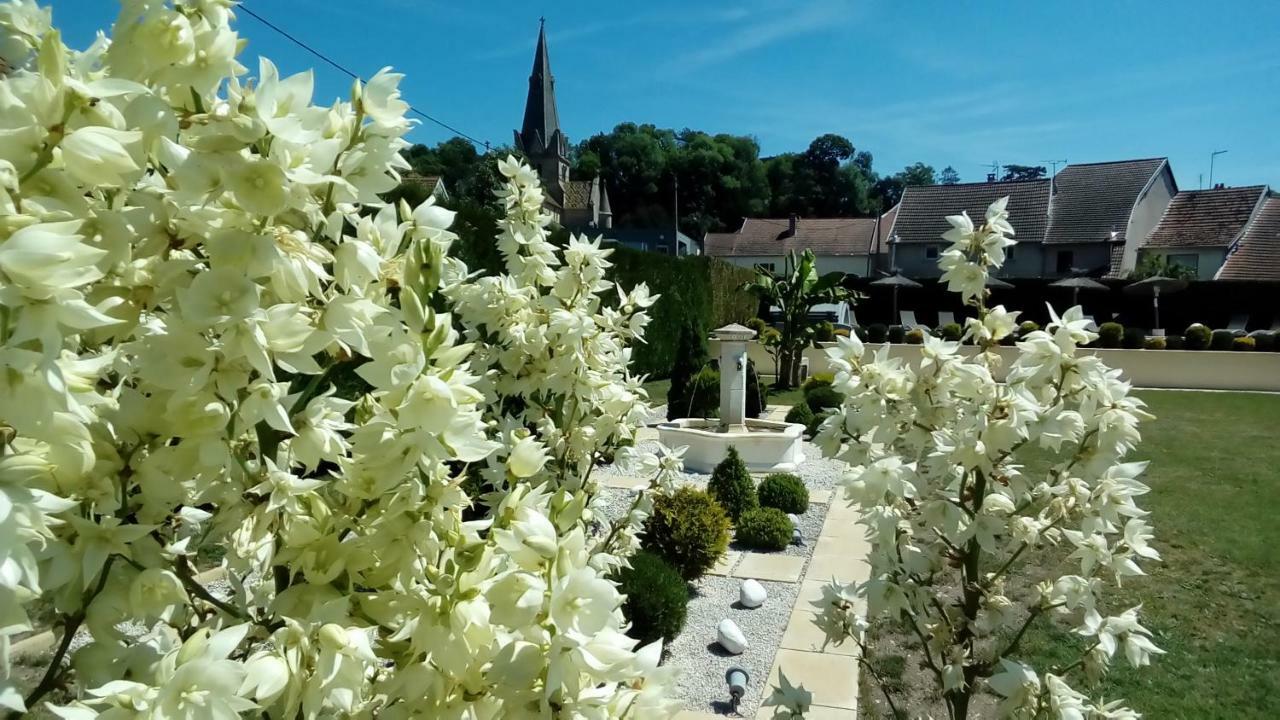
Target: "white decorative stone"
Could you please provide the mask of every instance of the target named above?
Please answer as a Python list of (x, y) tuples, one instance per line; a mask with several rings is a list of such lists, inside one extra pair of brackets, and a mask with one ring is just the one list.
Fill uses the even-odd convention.
[(735, 622), (730, 619), (724, 619), (717, 625), (717, 641), (725, 651), (733, 655), (738, 655), (744, 652), (749, 646), (747, 639)]
[(741, 605), (748, 608), (756, 608), (761, 606), (767, 598), (767, 592), (761, 583), (754, 579), (746, 579), (741, 583), (739, 600)]
[(787, 516), (794, 526), (798, 526), (800, 521), (798, 515), (792, 513), (788, 513)]

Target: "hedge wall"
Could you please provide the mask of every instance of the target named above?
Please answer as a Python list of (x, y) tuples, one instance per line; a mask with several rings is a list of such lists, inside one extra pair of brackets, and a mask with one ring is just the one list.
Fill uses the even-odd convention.
[(628, 289), (641, 282), (647, 283), (651, 292), (661, 296), (650, 310), (651, 321), (646, 330), (644, 344), (633, 348), (633, 371), (656, 379), (668, 376), (674, 364), (682, 328), (691, 323), (703, 333), (730, 323), (745, 323), (756, 314), (757, 303), (753, 296), (737, 289), (755, 276), (753, 271), (703, 256), (676, 257), (618, 247), (610, 258), (614, 264), (611, 279)]

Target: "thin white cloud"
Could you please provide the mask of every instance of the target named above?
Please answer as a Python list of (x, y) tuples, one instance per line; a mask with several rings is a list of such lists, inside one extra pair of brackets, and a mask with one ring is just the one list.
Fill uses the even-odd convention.
[(851, 3), (839, 0), (811, 0), (796, 7), (794, 3), (776, 4), (770, 3), (724, 19), (733, 25), (719, 35), (707, 35), (699, 48), (674, 60), (668, 67), (674, 70), (687, 70), (727, 61), (746, 53), (766, 47), (788, 39), (831, 28), (844, 23), (848, 18)]

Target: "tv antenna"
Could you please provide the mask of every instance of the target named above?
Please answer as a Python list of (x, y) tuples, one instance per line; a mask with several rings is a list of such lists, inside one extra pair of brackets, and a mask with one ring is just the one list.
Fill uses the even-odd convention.
[(1060, 164), (1064, 166), (1069, 162), (1065, 159), (1060, 160), (1043, 160), (1040, 162), (1051, 166), (1050, 178), (1056, 176), (1057, 170), (1057, 166)]

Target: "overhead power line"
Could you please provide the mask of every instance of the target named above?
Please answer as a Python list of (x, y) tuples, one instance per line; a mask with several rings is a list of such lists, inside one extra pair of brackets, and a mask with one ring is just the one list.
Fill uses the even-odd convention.
[[(350, 77), (363, 83), (367, 82), (357, 74), (290, 33), (253, 11), (242, 2), (237, 8), (243, 11), (263, 24), (334, 68)], [(488, 150), (490, 146), (488, 142), (477, 139), (453, 126), (422, 111), (410, 104), (408, 109), (415, 114), (476, 145)]]

